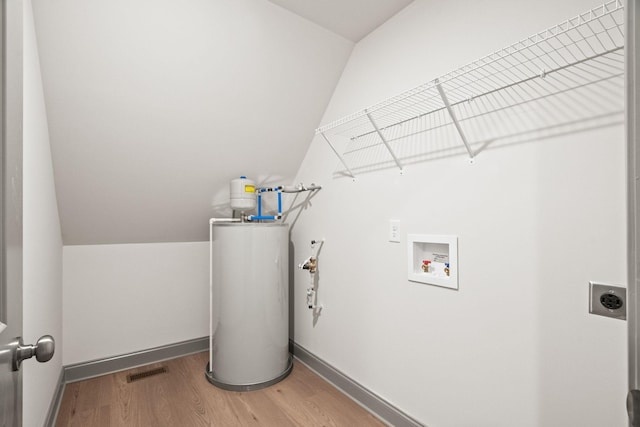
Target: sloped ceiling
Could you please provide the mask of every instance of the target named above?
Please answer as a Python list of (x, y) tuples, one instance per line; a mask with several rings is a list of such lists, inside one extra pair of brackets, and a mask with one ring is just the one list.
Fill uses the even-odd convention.
[(269, 0), (338, 34), (356, 43), (414, 0), (324, 0)]
[(230, 214), (227, 202), (229, 180), (243, 174), (265, 184), (291, 184), (351, 51), (354, 43), (265, 0), (54, 0), (33, 0), (34, 12), (48, 116), (57, 194), (65, 245), (146, 242), (195, 241), (208, 240), (208, 217)]

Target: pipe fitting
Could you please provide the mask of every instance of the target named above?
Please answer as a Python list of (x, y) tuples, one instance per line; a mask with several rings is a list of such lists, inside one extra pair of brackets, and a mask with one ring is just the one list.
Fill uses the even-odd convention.
[(317, 268), (317, 260), (315, 257), (311, 256), (302, 263), (298, 265), (299, 270), (300, 269), (307, 270), (311, 273), (315, 273)]

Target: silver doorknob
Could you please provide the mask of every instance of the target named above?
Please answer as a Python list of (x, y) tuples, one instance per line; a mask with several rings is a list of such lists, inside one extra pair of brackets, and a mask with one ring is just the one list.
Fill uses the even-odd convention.
[(21, 336), (9, 345), (13, 348), (13, 362), (12, 367), (13, 371), (18, 371), (23, 360), (28, 359), (34, 356), (38, 362), (47, 362), (53, 357), (55, 349), (55, 341), (53, 337), (49, 335), (44, 335), (39, 339), (35, 345), (24, 345)]

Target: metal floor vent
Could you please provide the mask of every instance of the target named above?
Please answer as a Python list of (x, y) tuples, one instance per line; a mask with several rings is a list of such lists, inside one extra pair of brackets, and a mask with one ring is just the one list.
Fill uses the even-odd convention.
[(127, 383), (129, 383), (160, 374), (167, 373), (168, 371), (166, 367), (159, 367), (161, 368), (157, 368), (146, 371), (141, 372), (127, 375)]

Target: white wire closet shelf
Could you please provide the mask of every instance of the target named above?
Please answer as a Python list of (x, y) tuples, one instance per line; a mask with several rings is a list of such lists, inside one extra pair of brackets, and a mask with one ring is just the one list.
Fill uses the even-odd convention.
[[(619, 120), (623, 111), (624, 71), (624, 13), (622, 0), (613, 0), (401, 94), (316, 129), (316, 135), (321, 135), (338, 157), (344, 169), (341, 173), (355, 177), (355, 173), (396, 165), (402, 172), (404, 165), (426, 158), (466, 153), (471, 161), (483, 149), (499, 140), (533, 132), (559, 130), (575, 125), (590, 126)], [(343, 140), (344, 149), (340, 153), (334, 143)]]

